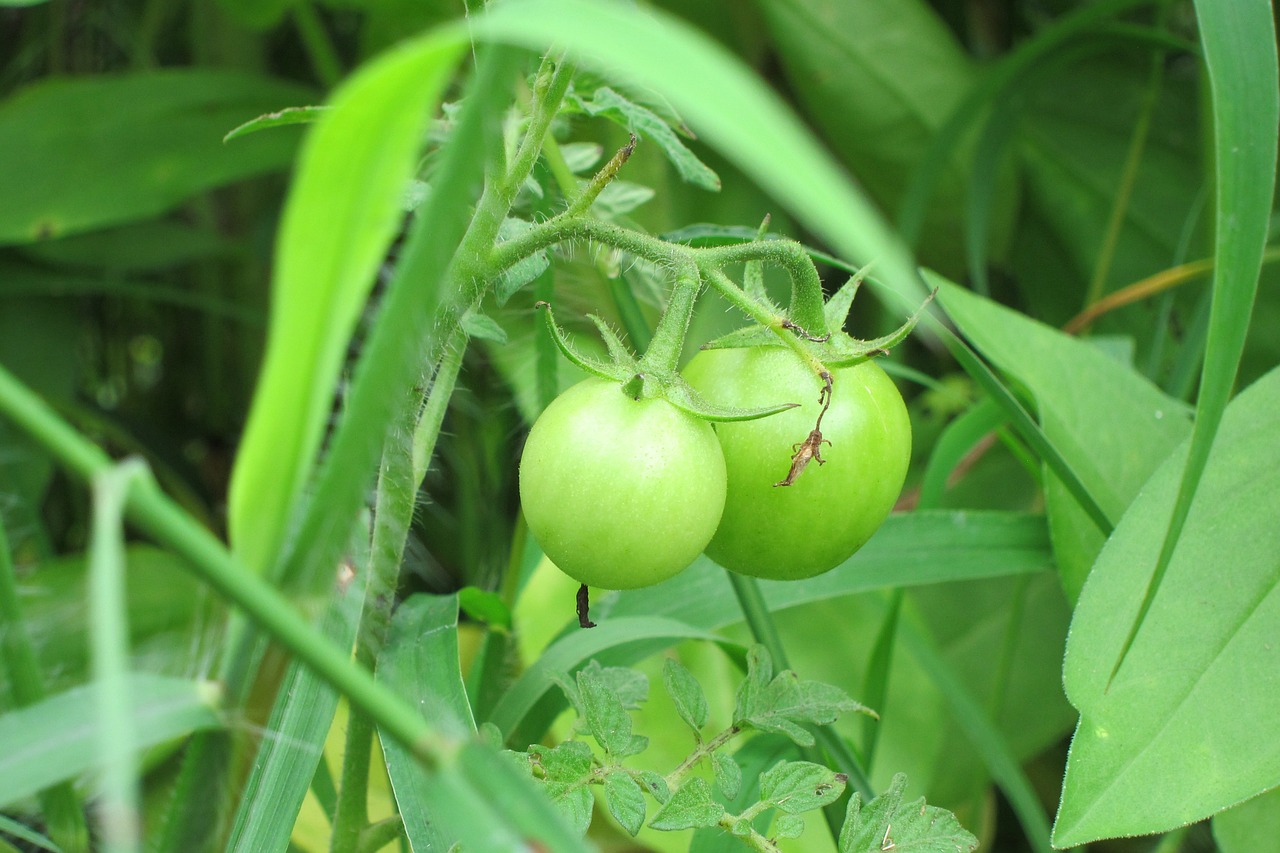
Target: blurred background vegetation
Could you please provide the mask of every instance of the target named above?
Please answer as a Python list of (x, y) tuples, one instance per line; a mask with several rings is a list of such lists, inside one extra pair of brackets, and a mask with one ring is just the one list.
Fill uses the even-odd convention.
[[(0, 2), (0, 360), (112, 453), (145, 456), (167, 490), (221, 535), (229, 472), (263, 352), (273, 237), (302, 128), (285, 127), (223, 142), (224, 135), (250, 118), (285, 107), (316, 104), (365, 59), (426, 27), (477, 11), (450, 0), (55, 0), (28, 5)], [(1191, 3), (1124, 0), (663, 0), (655, 4), (701, 28), (764, 77), (808, 123), (914, 245), (922, 263), (1044, 323), (1061, 327), (1112, 293), (1210, 254), (1212, 209), (1206, 94)], [(497, 587), (507, 566), (517, 509), (515, 468), (537, 383), (525, 358), (533, 331), (530, 295), (498, 316), (513, 342), (470, 347), (406, 553), (412, 586), (431, 591)], [(1004, 581), (920, 589), (911, 594), (940, 643), (973, 684), (998, 676), (991, 662), (1015, 598), (1026, 626), (1015, 706), (998, 708), (1052, 805), (1074, 716), (1057, 682), (1070, 605), (1053, 577), (1046, 574), (1029, 593)], [(1194, 270), (1172, 277), (1179, 285), (1104, 313), (1087, 327), (1092, 340), (1179, 399), (1192, 400), (1207, 321), (1207, 278)], [(19, 565), (84, 549), (89, 498), (26, 438), (0, 420), (0, 503)], [(641, 146), (622, 178), (654, 191), (652, 199), (625, 214), (627, 221), (659, 235), (696, 223), (753, 227), (772, 213), (771, 231), (813, 243), (733, 167), (689, 142), (720, 175), (724, 188), (716, 195), (683, 183), (655, 146)], [(938, 435), (978, 394), (945, 353), (912, 341), (894, 355), (916, 428), (915, 471), (902, 501), (909, 508)], [(920, 720), (901, 709), (904, 731), (938, 720), (925, 760), (890, 754), (885, 763), (929, 764), (930, 798), (958, 809), (968, 825), (1017, 829), (1013, 821), (985, 821), (1005, 806), (986, 794), (980, 764), (944, 745), (954, 732), (918, 675)], [(1040, 471), (1015, 440), (973, 454), (940, 500), (943, 507), (1041, 510)], [(583, 250), (553, 272), (565, 318), (593, 310), (624, 327), (612, 289), (630, 286), (652, 323), (665, 288), (601, 254)], [(134, 642), (183, 670), (193, 661), (173, 632), (194, 634), (191, 589), (167, 576), (163, 587), (131, 583)], [(877, 604), (780, 617), (785, 633), (814, 679), (843, 664), (825, 653), (832, 623), (877, 624)], [(1267, 266), (1240, 380), (1242, 386), (1280, 360), (1280, 289)], [(36, 613), (31, 620), (48, 628), (41, 652), (66, 683), (83, 680), (82, 642), (52, 639), (76, 620)], [(600, 122), (565, 120), (556, 135), (614, 149), (626, 141), (622, 129)], [(897, 317), (864, 296), (850, 330), (867, 338), (895, 326)], [(732, 320), (708, 300), (695, 333), (708, 337)], [(842, 642), (875, 643), (869, 629), (840, 636)], [(1000, 837), (994, 849), (1023, 850), (1015, 837)], [(527, 216), (549, 213), (527, 198)], [(830, 288), (844, 276), (826, 268)]]

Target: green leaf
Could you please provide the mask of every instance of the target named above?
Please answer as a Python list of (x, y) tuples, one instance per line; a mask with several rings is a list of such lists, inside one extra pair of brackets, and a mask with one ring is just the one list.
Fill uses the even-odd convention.
[(281, 104), (311, 98), (311, 92), (294, 84), (244, 73), (206, 69), (174, 69), (92, 77), (49, 78), (30, 86), (0, 104), (0, 193), (5, 202), (0, 212), (0, 244), (30, 242), (153, 216), (204, 190), (286, 167), (298, 142), (295, 134), (268, 134), (229, 148), (220, 142), (227, 129)]
[[(773, 611), (886, 587), (911, 586), (1046, 572), (1053, 568), (1043, 517), (1018, 513), (961, 511), (931, 511), (891, 515), (873, 538), (847, 562), (826, 574), (800, 581), (760, 581), (760, 585)], [(609, 618), (654, 616), (709, 629), (739, 622), (743, 616), (723, 570), (706, 558), (701, 558), (678, 576), (657, 586), (621, 593)]]
[(724, 806), (714, 800), (709, 786), (705, 780), (699, 777), (693, 777), (684, 783), (661, 807), (649, 824), (650, 828), (663, 831), (670, 831), (715, 826), (725, 812)]
[(847, 777), (821, 765), (805, 761), (782, 761), (760, 776), (760, 801), (793, 815), (823, 807), (839, 798), (846, 788)]
[(574, 142), (559, 146), (561, 154), (569, 171), (574, 174), (580, 174), (589, 170), (598, 163), (603, 155), (603, 146), (597, 143), (587, 142)]
[(510, 611), (503, 600), (498, 594), (472, 586), (467, 586), (458, 591), (459, 604), (462, 610), (474, 619), (494, 628), (510, 630), (512, 626), (512, 619)]
[(670, 798), (670, 791), (663, 776), (651, 770), (640, 770), (637, 775), (638, 782), (652, 795), (657, 802), (664, 803)]
[(711, 755), (716, 787), (727, 800), (734, 800), (741, 789), (742, 775), (741, 768), (732, 757), (721, 752), (715, 752)]
[(680, 662), (672, 658), (667, 658), (664, 662), (663, 674), (664, 684), (673, 701), (678, 714), (693, 730), (696, 736), (700, 736), (701, 729), (706, 725), (709, 715), (709, 710), (705, 694), (695, 678)]
[(300, 124), (308, 124), (316, 122), (330, 108), (323, 106), (301, 106), (287, 108), (258, 116), (236, 127), (224, 136), (223, 142), (226, 143), (245, 135), (270, 128)]
[[(395, 611), (383, 650), (378, 659), (376, 678), (416, 705), (426, 717), (441, 726), (444, 731), (457, 735), (471, 730), (471, 714), (460, 669), (457, 630), (457, 596), (434, 596), (418, 594), (404, 601)], [(456, 838), (443, 832), (440, 821), (433, 818), (427, 806), (435, 780), (401, 744), (388, 737), (381, 737), (380, 741), (391, 786), (411, 844), (425, 849), (444, 848)]]
[(494, 9), (482, 18), (471, 19), (476, 38), (494, 38), (542, 49), (553, 43), (561, 45), (584, 66), (609, 69), (668, 98), (704, 141), (716, 148), (842, 256), (861, 263), (875, 257), (880, 278), (910, 305), (918, 305), (925, 295), (910, 254), (864, 194), (850, 182), (846, 174), (773, 92), (718, 43), (652, 8), (642, 12), (626, 4), (603, 4), (581, 0), (531, 0)]
[(598, 218), (610, 220), (625, 216), (651, 200), (655, 195), (655, 191), (651, 188), (637, 184), (619, 180), (615, 180), (608, 184), (599, 194), (591, 207), (592, 213)]
[(780, 838), (799, 838), (804, 832), (804, 819), (796, 815), (782, 813), (778, 815), (774, 823), (773, 835)]
[(755, 644), (749, 648), (746, 660), (747, 672), (736, 693), (736, 700), (733, 721), (736, 723), (744, 720), (758, 708), (761, 696), (771, 682), (773, 675), (773, 663), (767, 649), (762, 644)]
[[(1189, 430), (1185, 405), (1163, 393), (1141, 375), (1090, 345), (950, 284), (943, 284), (938, 296), (949, 315), (982, 353), (1032, 395), (1044, 433), (1114, 523), (1144, 482)], [(1046, 498), (1055, 554), (1068, 595), (1077, 596), (1104, 538), (1055, 475), (1046, 475)]]
[[(953, 108), (970, 88), (976, 76), (974, 63), (936, 11), (922, 0), (861, 0), (855, 4), (823, 0), (765, 0), (760, 4), (785, 72), (805, 112), (863, 186), (885, 209), (896, 210), (914, 169)], [(959, 157), (945, 161), (942, 179), (930, 206), (925, 238), (918, 241), (931, 266), (958, 269), (961, 261), (965, 187)], [(966, 139), (952, 139), (952, 147), (962, 152), (968, 147)]]
[(1069, 846), (1099, 838), (1157, 832), (1193, 822), (1280, 784), (1280, 755), (1258, 745), (1271, 742), (1272, 710), (1280, 701), (1280, 678), (1266, 665), (1280, 627), (1280, 531), (1274, 523), (1280, 504), (1280, 370), (1274, 370), (1238, 396), (1228, 410), (1162, 586), (1118, 673), (1107, 683), (1151, 577), (1179, 486), (1187, 451), (1185, 442), (1144, 486), (1104, 548), (1080, 598), (1071, 627), (1064, 666), (1064, 682), (1069, 699), (1082, 715), (1072, 744), (1054, 836), (1055, 845)]
[(593, 658), (608, 655), (631, 663), (668, 647), (683, 639), (699, 639), (715, 642), (724, 642), (714, 634), (670, 619), (643, 617), (611, 618), (589, 631), (577, 631), (568, 634), (548, 647), (508, 690), (494, 709), (489, 719), (504, 732), (509, 742), (528, 743), (539, 739), (563, 704), (555, 695), (548, 695), (558, 673), (571, 672)]
[(1185, 467), (1156, 566), (1115, 667), (1119, 670), (1149, 613), (1179, 541), (1236, 379), (1258, 285), (1263, 250), (1267, 240), (1274, 189), (1278, 140), (1273, 130), (1280, 118), (1280, 98), (1274, 16), (1268, 0), (1251, 0), (1225, 5), (1197, 0), (1196, 7), (1214, 110), (1214, 143), (1217, 186), (1213, 294), (1195, 425)]
[(334, 94), (331, 108), (309, 132), (282, 219), (273, 276), (271, 323), (262, 371), (231, 479), (228, 501), (228, 527), (235, 554), (249, 567), (265, 573), (280, 555), (292, 510), (308, 478), (330, 410), (337, 377), (352, 332), (388, 246), (400, 227), (403, 190), (415, 168), (423, 129), (448, 80), (462, 47), (455, 32), (448, 32), (409, 43), (371, 63)]
[(632, 733), (632, 722), (617, 691), (600, 672), (599, 668), (585, 668), (577, 674), (577, 683), (582, 705), (582, 713), (588, 730), (608, 755), (619, 757), (636, 754), (647, 745), (647, 739), (634, 737)]
[[(98, 755), (96, 745), (102, 724), (96, 705), (93, 685), (74, 688), (24, 708), (0, 716), (0, 807), (9, 806), (58, 782), (73, 779), (97, 766)], [(135, 673), (129, 677), (129, 699), (138, 747), (149, 747), (205, 729), (220, 728), (224, 724), (217, 710), (217, 688), (209, 683)]]
[[(494, 290), (494, 298), (499, 307), (504, 306), (514, 293), (543, 274), (550, 267), (550, 260), (546, 250), (540, 250), (524, 258), (502, 272)], [(523, 219), (510, 217), (503, 220), (498, 232), (499, 243), (519, 237), (533, 227), (532, 223)]]
[(720, 178), (691, 151), (684, 144), (663, 118), (648, 108), (634, 102), (609, 87), (600, 87), (589, 99), (581, 100), (583, 108), (589, 115), (606, 117), (641, 137), (650, 139), (657, 143), (684, 181), (711, 191), (720, 191)]
[(906, 785), (906, 775), (896, 774), (888, 790), (864, 806), (860, 794), (854, 793), (850, 800), (838, 842), (839, 853), (880, 853), (889, 849), (899, 853), (967, 853), (978, 848), (978, 839), (961, 827), (952, 812), (926, 804), (923, 798), (907, 804), (902, 803)]
[(630, 835), (636, 836), (643, 826), (646, 813), (646, 805), (643, 792), (638, 782), (625, 772), (618, 771), (607, 774), (604, 781), (604, 790), (608, 807), (611, 814)]
[(814, 738), (801, 724), (824, 725), (835, 721), (843, 711), (871, 711), (853, 700), (842, 690), (830, 684), (802, 679), (792, 671), (786, 670), (771, 678), (767, 654), (758, 646), (753, 648), (748, 660), (748, 675), (739, 689), (734, 716), (735, 725), (748, 725), (757, 729), (785, 735), (801, 746), (813, 746)]
[[(323, 755), (325, 740), (331, 727), (338, 704), (339, 694), (313, 671), (295, 660), (291, 663), (278, 692), (267, 727), (275, 736), (263, 739), (237, 808), (233, 827), (225, 850), (246, 852), (285, 847)], [(356, 578), (334, 597), (321, 622), (321, 631), (340, 648), (352, 648), (364, 599), (367, 557), (356, 560)]]
[(530, 747), (530, 753), (543, 769), (546, 792), (556, 806), (581, 835), (589, 827), (593, 797), (587, 782), (592, 772), (594, 760), (590, 748), (584, 743), (577, 741), (568, 741), (551, 748), (536, 744)]
[(507, 343), (508, 338), (505, 330), (491, 317), (487, 315), (470, 311), (462, 319), (461, 325), (469, 337), (492, 341), (499, 344)]
[(1212, 823), (1213, 836), (1221, 853), (1251, 853), (1265, 849), (1280, 837), (1280, 789), (1275, 789), (1214, 816)]

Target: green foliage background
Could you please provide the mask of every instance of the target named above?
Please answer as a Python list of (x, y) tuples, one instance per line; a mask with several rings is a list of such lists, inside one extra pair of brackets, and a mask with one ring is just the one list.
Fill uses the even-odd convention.
[[(488, 10), (440, 0), (0, 2), (0, 651), (0, 850), (110, 847), (93, 806), (141, 813), (147, 850), (331, 848), (512, 849), (529, 837), (560, 851), (582, 843), (478, 730), (519, 749), (570, 734), (560, 682), (593, 660), (661, 675), (663, 655), (683, 659), (724, 721), (750, 642), (773, 630), (776, 664), (839, 688), (880, 713), (821, 730), (817, 757), (854, 777), (862, 797), (902, 788), (954, 812), (988, 850), (1268, 850), (1280, 815), (1276, 704), (1280, 388), (1274, 204), (1277, 96), (1274, 12), (1267, 1), (777, 0), (631, 3), (608, 0), (509, 0)], [(889, 332), (936, 286), (936, 311), (884, 363), (907, 396), (914, 427), (913, 469), (896, 514), (850, 562), (810, 581), (745, 588), (705, 558), (661, 587), (594, 598), (594, 631), (571, 631), (573, 587), (542, 558), (519, 518), (515, 468), (528, 423), (578, 373), (555, 354), (532, 304), (548, 297), (581, 342), (594, 312), (643, 349), (671, 289), (660, 268), (585, 242), (527, 267), (477, 307), (447, 265), (519, 235), (473, 218), (494, 196), (532, 223), (560, 212), (584, 163), (624, 145), (629, 124), (641, 143), (594, 215), (652, 234), (731, 243), (759, 225), (813, 247), (830, 294), (857, 265), (873, 264), (848, 330), (866, 339)], [(500, 149), (511, 164), (539, 95), (536, 57), (554, 46), (577, 63), (572, 91), (526, 186), (485, 171)], [(627, 835), (600, 813), (587, 840), (606, 849), (721, 850), (724, 833)], [(674, 709), (655, 701), (634, 715), (653, 767), (673, 767), (689, 750)], [(713, 293), (700, 302), (688, 349), (742, 324)], [(862, 850), (814, 819), (790, 850)], [(759, 738), (736, 755), (758, 773), (799, 748)], [(290, 107), (324, 106), (245, 128), (241, 124)], [(128, 455), (143, 458), (155, 478), (111, 464)], [(782, 301), (785, 277), (770, 269), (765, 286)]]

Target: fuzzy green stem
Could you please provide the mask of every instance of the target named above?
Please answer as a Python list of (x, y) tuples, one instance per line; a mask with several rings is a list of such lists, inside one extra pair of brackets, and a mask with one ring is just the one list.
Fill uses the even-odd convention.
[(686, 775), (704, 758), (710, 755), (726, 744), (743, 731), (741, 727), (733, 725), (718, 734), (709, 740), (700, 742), (692, 753), (667, 775), (664, 780), (670, 790), (675, 790)]
[(412, 454), (413, 480), (417, 486), (421, 486), (431, 461), (447, 408), (457, 381), (467, 344), (467, 334), (459, 327), (445, 343), (443, 353), (421, 412), (414, 429)]
[(816, 376), (821, 377), (827, 370), (823, 363), (806, 348), (801, 340), (784, 325), (785, 317), (772, 312), (750, 297), (720, 270), (714, 270), (707, 276), (710, 283), (725, 299), (774, 332), (782, 344), (794, 351)]
[(358, 844), (354, 849), (358, 853), (375, 853), (403, 836), (405, 831), (402, 818), (397, 814), (367, 826), (361, 833)]
[(640, 372), (655, 372), (662, 376), (678, 372), (680, 357), (698, 295), (702, 286), (696, 265), (688, 264), (677, 275), (667, 307), (644, 354), (639, 361)]
[(726, 572), (738, 600), (745, 620), (754, 640), (764, 646), (769, 653), (776, 670), (790, 669), (788, 659), (778, 631), (756, 579), (734, 572)]
[(720, 267), (735, 263), (757, 260), (772, 263), (784, 269), (792, 281), (791, 303), (789, 311), (790, 319), (812, 336), (820, 337), (828, 333), (823, 307), (823, 292), (820, 278), (807, 250), (800, 243), (790, 240), (759, 240), (751, 242), (702, 249), (705, 261)]
[[(349, 655), (331, 644), (270, 584), (236, 560), (219, 541), (160, 490), (150, 478), (131, 483), (126, 503), (127, 517), (142, 531), (182, 556), (198, 576), (260, 624), (265, 631), (338, 691), (348, 696), (353, 705), (369, 714), (385, 732), (399, 741), (429, 767), (456, 752), (457, 743), (440, 735), (416, 710), (349, 659)], [(65, 467), (78, 476), (89, 481), (112, 466), (111, 460), (97, 447), (82, 437), (41, 399), (0, 366), (0, 412), (41, 443)]]
[[(423, 418), (417, 417), (421, 402), (404, 410), (401, 427), (390, 431), (385, 445), (377, 485), (368, 583), (357, 635), (355, 662), (369, 670), (374, 669), (389, 630), (406, 539), (415, 508), (418, 484), (417, 453), (418, 432), (413, 422), (432, 421), (424, 431), (425, 455), (428, 460), (439, 432), (440, 420), (457, 375), (456, 366), (448, 376), (438, 375), (429, 392)], [(332, 853), (355, 850), (368, 824), (367, 802), (374, 724), (365, 712), (352, 708), (348, 724), (341, 783), (331, 838)], [(461, 352), (465, 347), (465, 332), (462, 341), (451, 340), (458, 355), (447, 350), (443, 359), (461, 361)]]
[[(770, 840), (756, 831), (754, 827), (750, 827), (748, 836), (735, 836), (758, 853), (779, 853), (780, 849)], [(731, 834), (737, 822), (743, 819), (750, 820), (746, 812), (741, 815), (726, 814), (719, 819), (718, 826)]]
[(620, 149), (587, 183), (578, 195), (568, 206), (563, 214), (567, 219), (587, 214), (591, 206), (605, 188), (616, 178), (618, 173), (634, 151), (637, 140), (633, 133), (627, 145)]

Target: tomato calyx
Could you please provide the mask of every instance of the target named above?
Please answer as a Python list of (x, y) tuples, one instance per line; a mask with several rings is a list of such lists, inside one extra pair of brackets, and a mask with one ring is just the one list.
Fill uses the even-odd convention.
[(567, 359), (588, 373), (601, 378), (619, 382), (621, 391), (633, 399), (662, 398), (680, 410), (704, 420), (715, 422), (729, 422), (754, 420), (794, 408), (800, 404), (790, 402), (767, 406), (747, 408), (717, 404), (707, 400), (676, 372), (643, 365), (640, 359), (633, 355), (612, 328), (596, 315), (589, 315), (600, 334), (609, 355), (608, 360), (585, 355), (575, 347), (564, 330), (555, 320), (549, 303), (540, 300), (534, 307), (545, 311), (546, 322), (552, 339)]
[[(823, 335), (813, 335), (789, 318), (784, 318), (774, 327), (763, 325), (753, 325), (736, 330), (703, 345), (701, 349), (713, 349), (781, 346), (779, 332), (793, 334), (814, 359), (829, 367), (849, 367), (872, 358), (884, 355), (908, 337), (934, 296), (935, 289), (903, 324), (887, 335), (869, 340), (857, 339), (842, 331), (836, 331)], [(828, 328), (838, 330), (842, 328), (851, 309), (854, 297), (862, 281), (863, 272), (847, 281), (825, 304), (823, 311)]]

